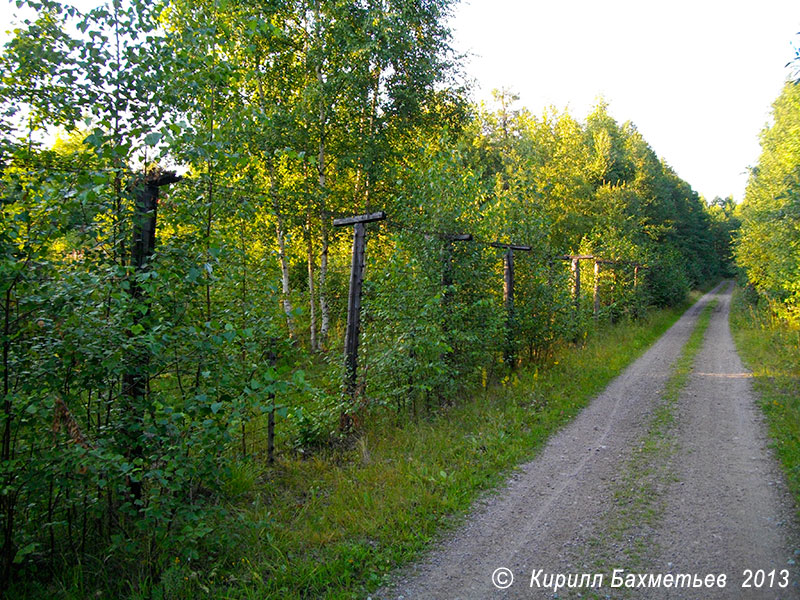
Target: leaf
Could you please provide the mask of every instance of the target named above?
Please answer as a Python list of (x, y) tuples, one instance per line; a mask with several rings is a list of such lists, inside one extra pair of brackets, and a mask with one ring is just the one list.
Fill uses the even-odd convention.
[(153, 132), (145, 136), (144, 141), (148, 146), (152, 147), (158, 144), (162, 137), (162, 134), (158, 132)]
[(213, 414), (217, 414), (221, 408), (222, 408), (223, 404), (222, 402), (214, 402), (213, 404), (212, 402), (210, 409)]
[(31, 542), (16, 552), (13, 562), (15, 564), (21, 564), (24, 560), (26, 556), (34, 552), (36, 547), (36, 542)]

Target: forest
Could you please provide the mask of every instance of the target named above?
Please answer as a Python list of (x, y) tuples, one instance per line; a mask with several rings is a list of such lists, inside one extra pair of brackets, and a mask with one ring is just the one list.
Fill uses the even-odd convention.
[[(80, 597), (95, 589), (103, 597), (169, 597), (169, 577), (207, 571), (200, 587), (214, 596), (210, 566), (221, 555), (246, 563), (233, 529), (272, 543), (270, 506), (245, 519), (236, 486), (257, 470), (259, 487), (279, 486), (282, 461), (337, 461), (358, 444), (363, 428), (445, 420), (458, 403), (550, 361), (559, 347), (582, 344), (604, 325), (645, 319), (650, 311), (681, 304), (691, 288), (742, 269), (754, 289), (795, 322), (800, 295), (797, 245), (800, 196), (800, 88), (789, 83), (775, 106), (775, 123), (762, 134), (764, 152), (740, 207), (730, 199), (707, 203), (652, 149), (633, 123), (617, 123), (601, 99), (584, 121), (554, 108), (536, 116), (520, 106), (512, 90), (497, 90), (491, 105), (473, 103), (446, 24), (453, 0), (163, 0), (115, 0), (86, 13), (52, 0), (17, 1), (36, 14), (20, 25), (2, 52), (0, 167), (0, 318), (2, 322), (2, 444), (0, 465), (0, 590), (16, 597)], [(333, 221), (382, 212), (386, 218), (364, 224), (363, 286), (357, 326), (358, 363), (345, 363), (354, 228)]]

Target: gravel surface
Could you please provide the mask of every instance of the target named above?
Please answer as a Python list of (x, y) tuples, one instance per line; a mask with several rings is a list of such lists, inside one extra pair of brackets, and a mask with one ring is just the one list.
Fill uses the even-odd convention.
[[(651, 565), (655, 569), (678, 572), (727, 573), (730, 581), (726, 589), (706, 590), (702, 598), (799, 598), (797, 561), (800, 561), (794, 504), (787, 490), (776, 460), (767, 448), (766, 426), (752, 390), (751, 377), (736, 352), (728, 324), (730, 291), (721, 294), (692, 373), (677, 405), (677, 434), (679, 451), (675, 463), (676, 480), (666, 494), (667, 509), (658, 532), (660, 552)], [(742, 588), (747, 570), (789, 570), (789, 587)], [(654, 597), (665, 598), (688, 597), (674, 590)]]
[[(371, 596), (386, 600), (470, 600), (528, 598), (800, 598), (795, 560), (800, 560), (794, 509), (776, 464), (767, 447), (765, 428), (756, 404), (749, 377), (736, 353), (728, 326), (730, 286), (722, 285), (700, 299), (644, 354), (611, 383), (576, 419), (550, 439), (537, 458), (516, 470), (505, 487), (479, 501), (463, 525), (440, 542), (423, 561), (396, 574), (394, 585)], [(675, 402), (665, 403), (664, 390), (674, 364), (707, 302), (719, 299), (686, 387)], [(726, 587), (695, 588), (659, 586), (611, 587), (614, 568), (637, 574), (727, 574)], [(776, 571), (771, 589), (768, 576), (761, 589), (742, 589), (744, 569)], [(493, 584), (493, 574), (501, 567), (513, 572), (513, 584), (500, 590)], [(576, 588), (554, 591), (555, 575), (571, 576)], [(603, 574), (602, 586), (590, 587), (580, 574)], [(497, 572), (499, 583), (508, 584), (508, 575)]]

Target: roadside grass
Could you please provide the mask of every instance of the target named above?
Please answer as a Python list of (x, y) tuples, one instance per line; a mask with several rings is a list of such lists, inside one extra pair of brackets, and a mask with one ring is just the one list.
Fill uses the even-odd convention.
[[(665, 387), (660, 404), (654, 411), (647, 430), (616, 480), (613, 489), (614, 504), (600, 521), (604, 526), (587, 541), (587, 549), (591, 549), (591, 557), (587, 557), (589, 571), (610, 573), (614, 568), (624, 568), (626, 572), (645, 565), (645, 559), (652, 555), (656, 542), (653, 538), (654, 529), (664, 512), (663, 492), (674, 479), (669, 460), (677, 448), (676, 440), (671, 433), (675, 420), (675, 407), (692, 371), (695, 359), (701, 348), (717, 300), (711, 300), (698, 317), (695, 327), (677, 359)], [(602, 598), (604, 594), (590, 592), (589, 598)]]
[(731, 330), (742, 360), (753, 374), (754, 387), (760, 400), (760, 406), (766, 416), (771, 442), (786, 475), (788, 485), (797, 505), (800, 506), (800, 330), (792, 327), (773, 315), (765, 305), (753, 302), (742, 289), (737, 287), (733, 296), (730, 318)]
[(602, 327), (579, 346), (565, 345), (559, 348), (548, 365), (522, 369), (499, 385), (463, 400), (435, 417), (398, 426), (394, 416), (374, 417), (354, 447), (305, 458), (284, 456), (272, 468), (255, 462), (240, 475), (234, 487), (239, 496), (229, 499), (238, 519), (217, 524), (217, 562), (203, 567), (176, 564), (163, 597), (278, 598), (363, 598), (389, 580), (389, 572), (417, 557), (437, 535), (458, 523), (478, 496), (504, 482), (514, 466), (533, 457), (549, 436), (576, 415), (613, 378), (666, 331), (699, 295), (698, 291), (681, 307), (653, 312), (641, 321)]

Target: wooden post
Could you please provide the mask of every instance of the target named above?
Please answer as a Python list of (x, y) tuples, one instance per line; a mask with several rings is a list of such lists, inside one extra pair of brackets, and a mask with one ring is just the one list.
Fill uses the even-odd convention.
[(354, 231), (352, 251), (351, 272), (349, 286), (347, 321), (345, 339), (345, 358), (346, 384), (348, 393), (353, 397), (355, 393), (360, 327), (360, 319), (365, 251), (365, 225), (359, 222), (354, 224)]
[(504, 303), (508, 314), (512, 316), (514, 309), (514, 274), (513, 249), (509, 246), (504, 257)]
[(453, 251), (453, 244), (447, 242), (443, 245), (442, 258), (442, 266), (441, 283), (443, 288), (444, 302), (446, 303), (449, 295), (448, 291), (450, 286), (452, 285), (452, 273)]
[(447, 303), (449, 297), (448, 288), (453, 284), (452, 277), (453, 243), (457, 241), (471, 241), (474, 237), (470, 234), (444, 234), (439, 237), (445, 242), (443, 249), (442, 285), (444, 289), (444, 302)]
[(516, 363), (516, 354), (514, 346), (514, 337), (516, 326), (516, 316), (514, 306), (514, 273), (513, 250), (530, 251), (532, 247), (512, 244), (491, 243), (491, 247), (502, 248), (506, 250), (504, 257), (504, 303), (506, 311), (506, 346), (504, 352), (504, 359), (506, 363), (513, 368)]
[[(580, 295), (581, 291), (580, 272), (580, 260), (598, 259), (592, 255), (563, 255), (554, 257), (560, 260), (571, 261), (571, 266), (573, 277), (573, 282), (572, 291), (574, 306), (575, 322), (578, 323), (580, 312)], [(576, 329), (574, 341), (577, 341), (579, 337)]]
[[(360, 325), (361, 302), (364, 268), (366, 234), (365, 223), (382, 220), (386, 218), (385, 212), (381, 212), (361, 215), (347, 218), (335, 219), (332, 225), (337, 226), (354, 225), (350, 282), (348, 300), (348, 310), (345, 340), (345, 387), (348, 394), (354, 400), (356, 396), (357, 380), (358, 352)], [(351, 421), (343, 415), (342, 425), (344, 429), (348, 429)]]
[(601, 260), (592, 255), (562, 255), (560, 256), (555, 256), (556, 259), (567, 261), (571, 261), (571, 267), (573, 275), (573, 283), (572, 292), (576, 313), (579, 311), (580, 289), (581, 284), (580, 279), (580, 260), (588, 260), (590, 259)]
[(573, 285), (573, 298), (576, 314), (576, 318), (579, 311), (580, 293), (580, 265), (578, 257), (572, 257)]
[[(471, 234), (441, 234), (437, 237), (443, 241), (442, 252), (442, 271), (441, 275), (442, 295), (442, 308), (441, 325), (443, 334), (448, 338), (450, 337), (450, 324), (449, 320), (453, 295), (451, 288), (453, 284), (453, 261), (454, 243), (459, 242), (472, 241), (473, 237)], [(453, 350), (443, 352), (443, 360), (449, 370), (452, 361), (451, 357)], [(445, 400), (440, 391), (439, 396), (440, 405)], [(416, 408), (414, 408), (414, 416), (416, 419)], [(415, 402), (412, 406), (416, 407)]]
[(597, 321), (599, 313), (599, 285), (600, 263), (600, 259), (595, 259), (594, 266), (594, 279), (593, 302), (593, 312), (594, 320)]
[(634, 300), (636, 308), (636, 314), (638, 318), (643, 312), (647, 302), (646, 299), (646, 293), (647, 281), (646, 277), (639, 277), (651, 267), (638, 263), (634, 263), (634, 280), (633, 284), (634, 288)]
[(142, 269), (154, 253), (157, 218), (158, 191), (160, 187), (180, 181), (182, 178), (173, 172), (150, 173), (145, 177), (144, 184), (137, 192), (134, 218), (132, 260), (134, 266), (138, 269)]
[[(157, 206), (160, 187), (180, 181), (181, 177), (172, 172), (153, 171), (145, 176), (144, 181), (137, 191), (133, 219), (133, 240), (131, 251), (132, 276), (129, 281), (129, 293), (134, 301), (132, 319), (135, 327), (146, 329), (149, 302), (138, 281), (137, 274), (147, 270), (155, 248), (157, 221)], [(121, 395), (124, 401), (123, 408), (123, 431), (128, 439), (127, 457), (132, 460), (144, 457), (144, 449), (141, 442), (141, 423), (145, 414), (150, 358), (149, 350), (141, 344), (134, 342), (128, 357), (128, 364), (123, 374)], [(142, 496), (142, 483), (131, 478), (128, 483), (131, 499), (137, 506)], [(144, 303), (144, 307), (136, 306), (140, 302)]]

